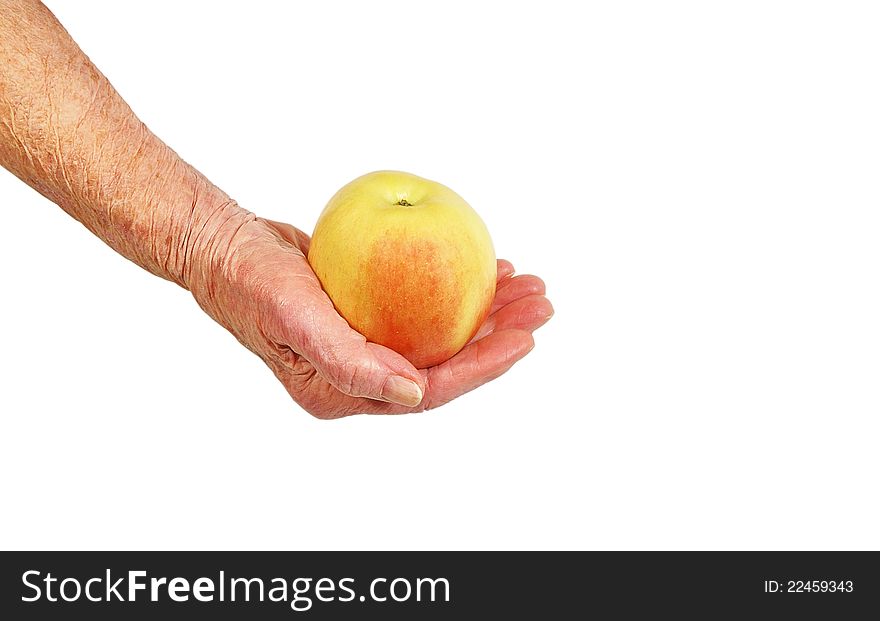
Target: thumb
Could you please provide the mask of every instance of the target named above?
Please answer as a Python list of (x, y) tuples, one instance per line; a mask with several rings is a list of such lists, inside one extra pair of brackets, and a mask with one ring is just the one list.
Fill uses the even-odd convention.
[(309, 318), (306, 335), (300, 335), (299, 341), (301, 354), (314, 366), (318, 373), (338, 390), (346, 395), (374, 399), (414, 408), (422, 401), (425, 384), (424, 377), (408, 360), (390, 349), (367, 341), (363, 335), (352, 329), (336, 311), (328, 299), (326, 305), (321, 303), (308, 314)]
[[(349, 396), (375, 399), (414, 408), (422, 401), (425, 387), (425, 377), (404, 357), (389, 349), (377, 344), (367, 342), (365, 337), (351, 328), (337, 312), (310, 269), (305, 284), (300, 275), (288, 274), (290, 280), (281, 288), (293, 292), (291, 298), (299, 301), (298, 305), (292, 305), (281, 329), (286, 341), (296, 343), (298, 352), (306, 358), (323, 378), (339, 391)], [(310, 242), (308, 235), (288, 224), (267, 220), (266, 224), (273, 228), (282, 238), (300, 250), (303, 256), (307, 256)]]

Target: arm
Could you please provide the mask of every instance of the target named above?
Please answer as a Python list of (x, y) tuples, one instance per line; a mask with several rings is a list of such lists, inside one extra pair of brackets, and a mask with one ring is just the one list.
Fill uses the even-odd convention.
[(214, 244), (230, 244), (232, 232), (253, 218), (149, 131), (80, 49), (46, 7), (36, 0), (18, 1), (0, 0), (0, 164), (65, 210), (122, 255), (155, 274), (188, 288), (203, 240), (215, 236)]
[(511, 264), (500, 260), (495, 308), (474, 341), (452, 359), (436, 367), (418, 370), (394, 351), (366, 341), (338, 315), (306, 260), (309, 237), (291, 225), (261, 219), (239, 206), (150, 132), (88, 59), (45, 6), (36, 0), (0, 0), (0, 164), (65, 210), (120, 253), (151, 272), (189, 289), (202, 308), (268, 365), (297, 403), (318, 418), (336, 418), (358, 413), (397, 414), (434, 408), (502, 374), (533, 348), (532, 332), (553, 314), (541, 281), (535, 276), (514, 276)]

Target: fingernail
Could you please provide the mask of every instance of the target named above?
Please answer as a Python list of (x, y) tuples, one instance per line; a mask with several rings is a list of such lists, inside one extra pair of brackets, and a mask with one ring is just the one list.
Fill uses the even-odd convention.
[(410, 380), (400, 376), (391, 376), (386, 381), (382, 390), (381, 397), (386, 400), (401, 405), (412, 407), (418, 405), (421, 401), (423, 396), (422, 391), (416, 383)]

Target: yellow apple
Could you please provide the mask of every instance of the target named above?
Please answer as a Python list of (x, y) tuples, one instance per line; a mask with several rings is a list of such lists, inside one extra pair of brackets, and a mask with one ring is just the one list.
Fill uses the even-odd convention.
[(497, 266), (492, 242), (483, 221), (464, 199), (444, 185), (408, 173), (382, 170), (361, 176), (343, 187), (333, 196), (318, 219), (307, 258), (337, 310), (351, 326), (372, 341), (397, 351), (418, 368), (430, 367), (449, 359), (470, 341), (487, 316), (494, 297)]

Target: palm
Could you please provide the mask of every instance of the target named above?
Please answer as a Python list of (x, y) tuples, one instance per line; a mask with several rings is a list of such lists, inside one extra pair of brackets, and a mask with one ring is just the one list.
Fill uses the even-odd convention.
[[(530, 275), (513, 276), (513, 266), (507, 261), (499, 259), (496, 292), (490, 314), (472, 341), (451, 359), (437, 366), (420, 370), (425, 386), (424, 398), (418, 406), (412, 408), (361, 397), (353, 397), (338, 390), (320, 374), (296, 344), (309, 335), (299, 333), (291, 334), (289, 349), (282, 346), (282, 360), (264, 358), (293, 398), (310, 412), (322, 418), (335, 418), (359, 413), (392, 414), (421, 411), (437, 407), (501, 375), (532, 349), (534, 343), (531, 332), (547, 321), (554, 311), (544, 295), (545, 285), (538, 277)], [(263, 221), (281, 237), (269, 263), (274, 274), (283, 273), (281, 299), (297, 300), (297, 306), (308, 308), (307, 323), (294, 322), (293, 332), (330, 329), (339, 330), (344, 321), (336, 312), (309, 265), (307, 259), (309, 236), (287, 224)], [(374, 343), (367, 343), (362, 335), (348, 328), (344, 328), (345, 339), (358, 339), (379, 358), (394, 364), (402, 359), (394, 352)]]

